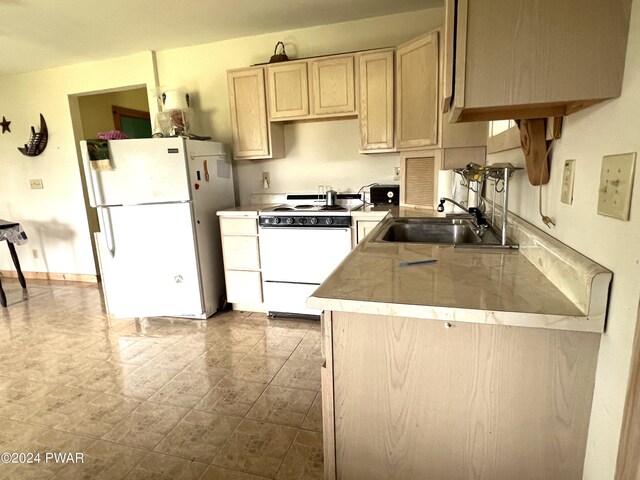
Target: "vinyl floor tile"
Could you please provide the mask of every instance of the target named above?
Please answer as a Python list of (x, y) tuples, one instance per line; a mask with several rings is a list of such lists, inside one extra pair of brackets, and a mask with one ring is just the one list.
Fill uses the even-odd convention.
[(321, 375), (321, 366), (314, 362), (303, 362), (292, 360), (288, 360), (272, 381), (273, 385), (292, 388), (296, 388), (316, 391), (320, 390), (321, 384), (320, 373)]
[(276, 479), (281, 480), (323, 480), (323, 453), (322, 434), (314, 432), (303, 431), (299, 431), (288, 453), (277, 474)]
[(231, 437), (212, 461), (213, 465), (244, 471), (273, 478), (277, 473), (297, 433), (296, 429), (288, 427), (249, 420), (243, 420)]
[(177, 375), (153, 395), (149, 399), (150, 401), (179, 407), (192, 408), (198, 404), (203, 398), (226, 374), (221, 372), (216, 376), (211, 376), (199, 375), (188, 372), (182, 372)]
[(270, 477), (259, 476), (235, 470), (232, 470), (211, 465), (209, 466), (200, 480), (263, 480)]
[(270, 332), (268, 332), (247, 354), (251, 355), (273, 357), (278, 357), (286, 359), (290, 357), (300, 342), (300, 339), (296, 337), (281, 335), (276, 335)]
[(166, 370), (152, 366), (146, 365), (139, 368), (124, 378), (121, 385), (111, 388), (108, 393), (118, 394), (140, 400), (147, 400), (176, 376), (177, 372), (170, 370)]
[(152, 450), (181, 419), (188, 413), (188, 409), (151, 403), (144, 403), (126, 417), (102, 437), (105, 440)]
[(125, 478), (144, 458), (148, 453), (139, 449), (103, 441), (97, 441), (84, 452), (83, 463), (68, 464), (53, 477), (57, 480), (113, 480)]
[(227, 378), (241, 379), (244, 381), (268, 384), (284, 365), (286, 359), (275, 357), (268, 357), (247, 355), (236, 365), (231, 368)]
[(209, 463), (236, 428), (240, 422), (242, 418), (221, 415), (200, 411), (192, 411), (156, 446), (155, 451), (161, 452), (194, 460)]
[(128, 398), (106, 394), (99, 394), (82, 406), (64, 427), (64, 430), (75, 433), (92, 437), (100, 438), (115, 426), (119, 422), (141, 405), (141, 402)]
[(147, 455), (135, 468), (130, 474), (126, 476), (126, 480), (198, 480), (206, 469), (207, 465), (202, 463), (173, 457), (153, 452)]
[(301, 426), (301, 428), (308, 430), (314, 430), (312, 431), (322, 432), (323, 428), (322, 419), (322, 392), (318, 392)]
[(228, 378), (224, 378), (193, 408), (210, 412), (243, 417), (250, 409), (265, 389), (267, 385), (265, 384), (249, 382)]
[(316, 393), (312, 391), (272, 386), (268, 386), (247, 414), (246, 417), (251, 419), (295, 427), (300, 427), (304, 420), (309, 410), (316, 395)]

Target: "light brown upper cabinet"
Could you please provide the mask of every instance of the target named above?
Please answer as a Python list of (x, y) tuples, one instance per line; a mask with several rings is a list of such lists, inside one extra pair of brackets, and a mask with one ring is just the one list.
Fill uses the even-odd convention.
[(441, 107), (446, 96), (446, 81), (440, 73), (445, 67), (440, 63), (446, 63), (448, 44), (439, 42), (441, 30), (436, 30), (406, 43), (398, 48), (396, 70), (396, 134), (397, 148), (402, 151), (413, 150), (438, 149), (437, 157), (441, 163), (440, 168), (445, 169), (462, 168), (469, 163), (485, 164), (488, 132), (488, 122), (474, 122), (458, 124), (450, 124), (450, 113), (441, 113)]
[(438, 42), (438, 32), (434, 31), (402, 45), (397, 48), (396, 57), (396, 136), (398, 149), (414, 149), (438, 145), (439, 77), (438, 72), (439, 49)]
[(377, 51), (362, 53), (357, 56), (359, 72), (359, 116), (360, 138), (360, 153), (390, 151), (394, 149), (394, 49), (386, 49)]
[(228, 84), (233, 141), (234, 158), (239, 159), (278, 158), (284, 156), (284, 135), (282, 125), (271, 125), (267, 119), (267, 110), (265, 94), (265, 85), (264, 70), (261, 66), (228, 71)]
[(455, 38), (455, 52), (451, 51), (446, 59), (444, 110), (450, 105), (452, 112), (451, 121), (464, 122), (469, 121), (552, 117), (566, 115), (603, 100), (619, 96), (621, 91), (632, 0), (579, 0), (568, 2), (553, 0), (486, 0), (481, 2), (465, 0), (446, 0), (445, 38)]
[(312, 107), (312, 114), (320, 116), (356, 115), (354, 69), (354, 55), (346, 55), (310, 60), (312, 75), (311, 79), (313, 100)]
[(291, 63), (287, 62), (267, 66), (270, 120), (290, 119), (309, 115), (309, 100), (308, 81), (307, 62), (299, 62)]

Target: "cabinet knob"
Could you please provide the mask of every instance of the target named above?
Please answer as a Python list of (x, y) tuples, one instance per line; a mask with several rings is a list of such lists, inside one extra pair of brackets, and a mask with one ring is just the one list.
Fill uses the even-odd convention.
[(452, 327), (452, 324), (449, 322), (445, 322), (444, 325), (445, 328), (448, 329)]

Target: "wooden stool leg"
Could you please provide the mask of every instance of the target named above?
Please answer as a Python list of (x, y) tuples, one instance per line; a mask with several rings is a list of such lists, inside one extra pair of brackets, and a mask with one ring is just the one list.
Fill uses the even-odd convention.
[(20, 264), (15, 247), (12, 242), (7, 242), (8, 247), (15, 267), (18, 275), (19, 282), (23, 289), (26, 289), (26, 281), (24, 276), (21, 270)]
[(1, 280), (0, 281), (0, 304), (2, 307), (6, 307), (7, 306), (7, 302), (5, 293), (2, 287)]

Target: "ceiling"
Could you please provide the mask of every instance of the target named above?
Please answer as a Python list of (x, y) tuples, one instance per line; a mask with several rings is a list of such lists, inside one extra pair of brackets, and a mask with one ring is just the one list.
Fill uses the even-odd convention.
[(272, 32), (347, 21), (442, 6), (443, 0), (187, 0), (61, 0), (0, 0), (0, 76), (34, 71), (53, 67), (127, 55), (147, 50), (162, 50)]

